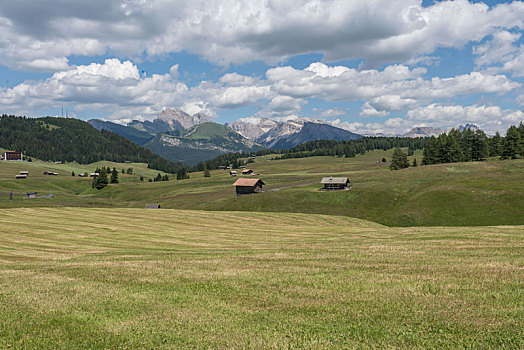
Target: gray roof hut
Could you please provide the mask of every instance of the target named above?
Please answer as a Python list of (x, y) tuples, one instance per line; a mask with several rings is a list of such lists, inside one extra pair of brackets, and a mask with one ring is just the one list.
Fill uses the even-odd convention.
[(321, 184), (323, 184), (325, 190), (341, 190), (348, 189), (350, 181), (347, 177), (326, 177), (322, 179)]

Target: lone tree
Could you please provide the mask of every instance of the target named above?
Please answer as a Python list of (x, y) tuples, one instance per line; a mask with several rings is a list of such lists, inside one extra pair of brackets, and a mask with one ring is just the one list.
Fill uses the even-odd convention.
[(409, 166), (409, 162), (407, 158), (407, 154), (403, 152), (400, 148), (396, 148), (393, 153), (392, 158), (390, 165), (390, 169), (393, 170), (397, 170), (410, 167)]
[(73, 176), (75, 176), (75, 172), (73, 171), (72, 170), (71, 176), (75, 177)]
[(99, 175), (94, 178), (93, 180), (92, 187), (97, 189), (100, 190), (107, 186), (108, 182), (107, 173), (106, 169), (102, 167), (99, 172)]
[(189, 178), (189, 176), (187, 174), (187, 170), (183, 167), (177, 171), (177, 180), (180, 180)]
[(119, 182), (118, 178), (119, 174), (117, 170), (116, 171), (116, 167), (115, 169), (114, 167), (111, 173), (111, 177), (110, 182), (113, 183), (117, 183)]
[(206, 168), (204, 171), (204, 177), (211, 177), (210, 171)]

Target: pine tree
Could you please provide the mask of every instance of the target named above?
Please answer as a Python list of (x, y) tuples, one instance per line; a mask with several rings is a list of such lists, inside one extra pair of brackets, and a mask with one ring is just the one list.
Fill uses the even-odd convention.
[(162, 176), (159, 172), (156, 177), (154, 179), (155, 182), (160, 181), (162, 180)]
[(428, 141), (423, 151), (423, 159), (422, 163), (423, 165), (427, 165), (436, 164), (438, 160), (438, 145), (437, 147), (438, 142), (436, 138), (433, 136), (431, 136)]
[(107, 186), (108, 182), (107, 173), (105, 168), (101, 168), (103, 169), (100, 169), (99, 175), (94, 178), (93, 181), (92, 187), (97, 189), (100, 190)]
[(518, 129), (518, 130), (520, 134), (520, 155), (523, 156), (524, 156), (524, 123), (522, 122), (520, 122)]
[(211, 177), (210, 171), (206, 168), (204, 171), (204, 177)]
[(415, 158), (414, 157), (412, 165), (413, 167), (417, 167), (418, 165), (417, 163), (417, 159)]
[(495, 135), (490, 139), (489, 146), (489, 155), (492, 156), (501, 156), (502, 154), (503, 143), (503, 139), (500, 135), (498, 131), (497, 131)]
[(409, 166), (409, 162), (407, 158), (407, 154), (403, 152), (400, 148), (396, 148), (393, 153), (391, 162), (390, 167), (391, 170), (397, 170), (410, 167)]
[(75, 176), (75, 172), (73, 171), (72, 170), (71, 176), (75, 177), (73, 176)]
[(119, 175), (118, 170), (117, 172), (116, 168), (113, 168), (112, 172), (111, 173), (111, 177), (110, 182), (113, 183), (119, 183), (118, 177)]
[(502, 158), (507, 159), (505, 158), (516, 159), (520, 151), (520, 132), (515, 126), (511, 126), (507, 131), (506, 136), (504, 140), (503, 151)]
[(177, 180), (180, 180), (189, 178), (189, 176), (187, 174), (187, 170), (183, 167), (177, 171)]
[(489, 154), (489, 146), (488, 139), (485, 133), (481, 130), (476, 130), (474, 134), (474, 139), (472, 147), (472, 159), (475, 160), (482, 160), (487, 158)]

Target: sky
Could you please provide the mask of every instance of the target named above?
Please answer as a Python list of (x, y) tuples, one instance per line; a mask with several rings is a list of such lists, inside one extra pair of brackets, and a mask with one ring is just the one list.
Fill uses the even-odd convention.
[(524, 1), (318, 0), (256, 0), (248, 1), (220, 0), (46, 0), (0, 0), (0, 112), (31, 117), (67, 115), (86, 120), (96, 118), (124, 124), (134, 119), (152, 121), (165, 107), (180, 108), (189, 113), (206, 113), (220, 123), (230, 123), (240, 118), (255, 121), (265, 118), (284, 120), (306, 117), (322, 119), (333, 125), (362, 134), (401, 134), (416, 126), (438, 127), (445, 129), (472, 122), (491, 134), (524, 121)]

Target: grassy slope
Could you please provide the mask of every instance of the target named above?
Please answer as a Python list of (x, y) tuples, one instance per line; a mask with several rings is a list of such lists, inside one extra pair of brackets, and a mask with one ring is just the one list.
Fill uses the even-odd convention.
[(524, 343), (524, 227), (390, 228), (347, 217), (276, 213), (214, 212), (126, 209), (37, 208), (3, 210), (0, 216), (0, 328), (0, 348), (72, 349), (77, 348), (458, 348), (524, 348)]
[[(98, 167), (115, 167), (119, 172), (119, 181), (123, 184), (133, 184), (138, 187), (145, 184), (139, 181), (139, 176), (144, 176), (146, 182), (150, 178), (154, 178), (158, 173), (165, 174), (156, 170), (147, 168), (147, 164), (139, 163), (118, 163), (102, 161), (86, 165), (74, 163), (56, 164), (49, 162), (36, 161), (30, 162), (12, 162), (0, 162), (0, 207), (57, 206), (109, 206), (113, 204), (110, 198), (100, 198), (100, 193), (96, 190), (91, 189), (92, 178), (72, 177), (70, 172), (74, 171), (76, 175), (87, 172), (92, 172)], [(25, 199), (25, 192), (31, 192), (36, 191), (41, 195), (53, 194), (57, 198), (50, 198), (29, 200)], [(15, 180), (14, 176), (23, 170), (29, 171), (29, 177), (25, 180)], [(134, 175), (121, 174), (121, 169), (133, 168)], [(43, 175), (44, 171), (58, 172), (59, 176), (49, 176)], [(9, 200), (8, 191), (15, 192), (14, 200)]]
[[(236, 210), (316, 213), (342, 215), (362, 218), (392, 226), (423, 226), (498, 225), (524, 224), (524, 160), (498, 161), (434, 165), (391, 172), (388, 168), (388, 163), (375, 163), (384, 156), (390, 158), (392, 151), (376, 151), (349, 159), (326, 157), (317, 157), (267, 162), (268, 156), (257, 158), (255, 163), (250, 165), (267, 184), (265, 193), (250, 196), (236, 197), (232, 185), (235, 179), (231, 178), (226, 171), (211, 171), (212, 178), (204, 178), (202, 173), (193, 173), (190, 180), (150, 183), (138, 183), (137, 175), (123, 178), (124, 183), (110, 186), (100, 192), (89, 189), (89, 180), (67, 177), (70, 170), (66, 170), (64, 178), (44, 178), (33, 184), (33, 177), (22, 183), (13, 179), (18, 170), (27, 170), (24, 162), (17, 171), (16, 166), (0, 164), (0, 194), (12, 188), (22, 191), (54, 189), (59, 186), (66, 197), (58, 197), (54, 200), (45, 200), (9, 202), (5, 193), (0, 199), (0, 206), (61, 205), (118, 206), (143, 207), (145, 203), (159, 203), (165, 208), (216, 210)], [(348, 176), (354, 187), (349, 191), (327, 193), (318, 191), (320, 178), (331, 175)], [(152, 177), (157, 173), (142, 166), (145, 176)], [(62, 165), (51, 168), (61, 173)], [(43, 164), (32, 163), (38, 167), (43, 172)], [(94, 166), (81, 167), (92, 170)], [(116, 165), (118, 169), (126, 165)], [(139, 165), (129, 165), (137, 169)], [(67, 164), (62, 167), (74, 167)]]

